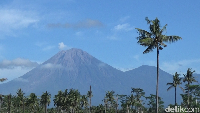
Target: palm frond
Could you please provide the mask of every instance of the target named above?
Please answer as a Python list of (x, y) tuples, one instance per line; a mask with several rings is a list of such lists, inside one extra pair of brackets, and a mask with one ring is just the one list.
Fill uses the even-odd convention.
[(147, 24), (150, 24), (152, 22), (147, 18), (149, 17), (145, 17), (145, 19), (147, 22)]
[(155, 43), (154, 43), (149, 46), (147, 48), (143, 53), (144, 54), (148, 53), (152, 51), (153, 51), (154, 47), (155, 49), (156, 47)]
[(147, 37), (151, 38), (149, 37), (151, 37), (151, 33), (149, 33), (149, 32), (142, 29), (136, 28), (134, 29), (137, 29), (139, 33), (139, 37), (137, 37), (137, 40), (146, 38)]
[(173, 85), (175, 83), (167, 83), (167, 85)]
[(138, 40), (137, 44), (138, 43), (141, 45), (147, 47), (145, 46), (150, 46), (152, 44), (153, 40), (152, 38), (147, 38), (149, 37), (142, 39)]
[(161, 35), (166, 29), (167, 24), (164, 26), (163, 27), (160, 32)]
[(163, 47), (167, 47), (167, 45), (162, 42), (159, 44), (163, 46)]
[(179, 89), (180, 87), (182, 91), (185, 92), (185, 89), (183, 87), (179, 86)]
[(172, 43), (177, 41), (183, 38), (179, 37), (180, 36), (164, 36), (163, 39), (164, 42), (171, 42)]
[(174, 87), (173, 85), (171, 86), (167, 89), (167, 91)]

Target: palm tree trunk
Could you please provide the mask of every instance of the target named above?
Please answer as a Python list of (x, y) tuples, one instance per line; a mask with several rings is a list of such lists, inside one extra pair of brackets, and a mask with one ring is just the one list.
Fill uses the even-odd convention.
[(116, 104), (117, 102), (116, 109), (116, 113), (118, 113), (118, 96), (117, 94)]
[(24, 98), (23, 100), (23, 113), (24, 113)]
[(129, 113), (129, 108), (127, 103), (127, 113)]
[(45, 113), (47, 113), (47, 105), (45, 103)]
[(175, 107), (177, 103), (176, 102), (176, 86), (175, 89)]
[[(176, 105), (176, 87), (174, 88), (175, 90), (175, 107)], [(176, 109), (174, 112), (176, 113)]]
[[(189, 83), (188, 81), (188, 96), (187, 109), (190, 109), (189, 108)], [(189, 113), (189, 110), (188, 111), (188, 113)]]
[[(91, 93), (90, 95), (90, 113), (91, 113)], [(90, 94), (91, 92), (91, 84), (90, 86)]]
[[(0, 113), (1, 111), (2, 99), (0, 99)], [(1, 96), (0, 94), (1, 98), (3, 97)]]
[(158, 105), (159, 107), (158, 102), (158, 87), (159, 73), (159, 48), (157, 43), (157, 79), (156, 92), (156, 113), (158, 113)]

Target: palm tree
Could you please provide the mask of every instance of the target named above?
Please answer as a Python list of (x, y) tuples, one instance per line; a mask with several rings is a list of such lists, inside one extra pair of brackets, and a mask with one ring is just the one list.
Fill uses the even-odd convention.
[(74, 110), (78, 110), (78, 109), (80, 106), (81, 95), (79, 91), (74, 89), (70, 89), (69, 94), (68, 92), (68, 97), (71, 109), (71, 111), (72, 113), (77, 112)]
[(30, 108), (31, 113), (32, 111), (35, 112), (36, 107), (35, 109), (36, 105), (38, 108), (39, 104), (38, 100), (39, 102), (39, 100), (36, 94), (35, 93), (31, 93), (28, 98), (27, 103)]
[(50, 103), (51, 94), (50, 93), (46, 91), (46, 92), (42, 94), (40, 102), (45, 108), (45, 113), (47, 113), (47, 105), (51, 104)]
[(58, 91), (58, 93), (59, 94), (55, 95), (53, 102), (54, 100), (54, 106), (58, 107), (57, 108), (57, 112), (60, 112), (60, 108), (64, 106), (62, 106), (63, 104), (63, 96), (64, 98), (63, 93), (62, 91)]
[(88, 98), (87, 95), (82, 95), (81, 98), (81, 107), (85, 107), (83, 108), (87, 111), (88, 102)]
[[(134, 97), (135, 95), (135, 104), (134, 102), (135, 106), (135, 109), (138, 113), (138, 107), (142, 107), (142, 104), (143, 100), (142, 102), (141, 97), (144, 97), (145, 93), (143, 90), (144, 89), (138, 88), (132, 88), (132, 89), (131, 93), (135, 93)], [(137, 108), (136, 109), (136, 107), (137, 107)]]
[(191, 68), (188, 68), (187, 73), (182, 75), (184, 75), (184, 77), (183, 82), (187, 82), (188, 88), (187, 95), (188, 93), (188, 99), (187, 106), (189, 110), (189, 85), (193, 83), (191, 82), (198, 82), (195, 80), (195, 76), (194, 78), (193, 73), (196, 71), (191, 71)]
[(143, 54), (148, 53), (152, 51), (153, 51), (153, 49), (157, 48), (157, 77), (156, 94), (156, 113), (158, 113), (158, 88), (159, 72), (159, 50), (162, 50), (164, 46), (165, 48), (167, 45), (162, 42), (174, 42), (179, 40), (182, 39), (181, 37), (177, 36), (169, 36), (163, 35), (163, 33), (166, 29), (167, 23), (161, 30), (160, 22), (157, 17), (155, 20), (149, 20), (147, 16), (145, 19), (147, 22), (147, 24), (150, 24), (149, 29), (150, 27), (150, 32), (137, 28), (136, 27), (137, 31), (138, 29), (139, 35), (137, 38), (138, 42), (136, 42), (143, 46), (147, 47), (147, 48), (143, 53)]
[(24, 94), (26, 93), (22, 93), (24, 92), (20, 89), (22, 88), (18, 89), (17, 93), (16, 91), (17, 95), (17, 98), (19, 101), (18, 100), (19, 106), (23, 107), (23, 113), (24, 113)]
[[(146, 100), (149, 100), (147, 104), (149, 106), (148, 113), (155, 113), (155, 109), (154, 109), (156, 106), (156, 95), (150, 94), (150, 96), (146, 97), (145, 96)], [(163, 113), (163, 112), (164, 108), (163, 110), (164, 104), (163, 106), (164, 102), (163, 102), (161, 97), (157, 98), (159, 99), (159, 111), (162, 113)]]
[(173, 77), (173, 83), (168, 83), (166, 84), (171, 86), (166, 90), (168, 91), (172, 88), (174, 87), (175, 89), (175, 107), (177, 103), (176, 102), (176, 87), (179, 86), (183, 91), (184, 93), (184, 89), (179, 85), (183, 83), (181, 83), (182, 78), (178, 77), (181, 75), (176, 72), (174, 76)]
[(90, 91), (88, 91), (87, 95), (90, 99), (90, 102), (89, 113), (91, 113), (91, 99), (93, 95), (92, 96), (91, 86), (90, 84)]
[(117, 103), (115, 102), (114, 95), (115, 92), (113, 91), (109, 91), (105, 93), (107, 94), (106, 95), (105, 98), (107, 103), (109, 107), (110, 112), (113, 110), (111, 108), (115, 107)]

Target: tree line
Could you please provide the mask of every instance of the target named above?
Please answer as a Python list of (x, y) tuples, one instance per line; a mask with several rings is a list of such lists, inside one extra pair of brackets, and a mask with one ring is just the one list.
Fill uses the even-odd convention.
[[(152, 94), (145, 96), (145, 91), (140, 88), (131, 88), (130, 95), (117, 94), (113, 91), (107, 91), (104, 98), (102, 98), (102, 104), (95, 106), (91, 104), (91, 101), (93, 96), (92, 91), (90, 85), (90, 90), (83, 96), (77, 89), (67, 89), (63, 91), (60, 90), (56, 95), (52, 96), (49, 92), (45, 92), (40, 96), (38, 96), (34, 93), (30, 93), (30, 95), (26, 97), (22, 89), (18, 89), (15, 95), (0, 95), (0, 112), (5, 113), (139, 113), (155, 113), (157, 109), (156, 108), (156, 95)], [(166, 84), (171, 86), (165, 90), (170, 90), (171, 88), (175, 88), (175, 103), (168, 105), (173, 108), (176, 106), (180, 106), (184, 108), (200, 108), (200, 104), (198, 100), (200, 99), (200, 85), (195, 85), (191, 83), (198, 82), (193, 75), (194, 71), (190, 68), (188, 68), (187, 73), (182, 75), (185, 77), (181, 77), (177, 72), (173, 75), (173, 82)], [(176, 89), (178, 85), (184, 93), (179, 95), (183, 98), (181, 104), (177, 104), (176, 99)], [(164, 102), (160, 96), (158, 99), (158, 113), (162, 113), (166, 112), (164, 106)], [(50, 108), (47, 108), (51, 102), (51, 98), (53, 98), (54, 107)], [(182, 82), (186, 83), (185, 84), (185, 88), (181, 87)]]

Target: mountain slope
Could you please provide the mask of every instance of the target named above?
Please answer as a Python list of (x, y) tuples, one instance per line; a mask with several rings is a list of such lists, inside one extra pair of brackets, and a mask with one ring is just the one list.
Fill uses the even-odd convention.
[[(47, 91), (51, 93), (53, 99), (54, 95), (60, 90), (70, 89), (71, 88), (78, 89), (82, 94), (86, 94), (91, 84), (92, 88), (93, 96), (92, 100), (92, 104), (95, 105), (101, 104), (104, 97), (107, 91), (111, 91), (112, 90), (116, 92), (116, 94), (127, 94), (127, 95), (131, 94), (131, 87), (136, 88), (142, 88), (146, 92), (146, 96), (149, 96), (149, 94), (156, 94), (156, 67), (152, 66), (148, 66), (144, 65), (132, 70), (125, 72), (116, 69), (107, 64), (102, 62), (94, 57), (90, 55), (86, 52), (79, 49), (74, 48), (69, 50), (59, 52), (55, 55), (37, 67), (20, 77), (9, 82), (0, 85), (1, 90), (0, 91), (1, 94), (10, 94), (8, 93), (16, 94), (16, 92), (20, 87), (24, 91), (26, 95), (28, 95), (33, 92), (39, 96), (43, 92)], [(169, 103), (174, 103), (174, 89), (167, 91), (168, 86), (166, 85), (168, 82), (172, 82), (173, 76), (159, 69), (159, 96), (163, 98), (166, 107)], [(180, 103), (181, 99), (179, 94), (183, 92), (178, 88), (177, 91), (177, 102)], [(198, 73), (196, 76), (199, 76)]]
[(124, 73), (98, 60), (87, 53), (79, 49), (74, 49), (74, 48), (66, 51), (62, 51), (55, 55), (51, 58), (34, 69), (19, 78), (9, 82), (1, 85), (1, 93), (6, 94), (11, 93), (15, 93), (20, 87), (27, 94), (34, 92), (39, 95), (40, 95), (47, 90), (48, 91), (53, 95), (57, 94), (58, 91), (72, 88), (77, 89), (83, 94), (87, 94), (87, 91), (89, 91), (89, 87), (91, 84), (93, 93), (94, 100), (94, 102), (96, 98), (96, 102), (101, 102), (101, 101), (105, 95), (105, 91), (112, 90), (117, 91), (118, 89), (122, 89), (123, 87), (120, 76)]

